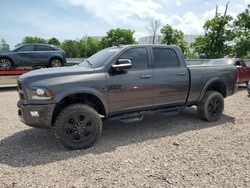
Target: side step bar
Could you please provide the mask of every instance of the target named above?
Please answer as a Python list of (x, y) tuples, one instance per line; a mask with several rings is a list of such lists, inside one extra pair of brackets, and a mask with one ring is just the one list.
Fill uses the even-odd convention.
[(125, 114), (120, 116), (116, 116), (111, 118), (113, 120), (117, 120), (121, 121), (121, 122), (126, 124), (128, 123), (132, 123), (142, 121), (145, 115), (149, 115), (153, 114), (158, 113), (162, 115), (167, 116), (177, 115), (179, 114), (181, 109), (185, 108), (184, 105), (183, 107), (179, 107), (165, 108), (156, 110), (152, 110), (137, 112)]

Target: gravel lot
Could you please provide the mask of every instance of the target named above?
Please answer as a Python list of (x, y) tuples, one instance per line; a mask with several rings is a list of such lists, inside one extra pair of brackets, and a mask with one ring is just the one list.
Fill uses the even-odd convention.
[(125, 125), (114, 121), (105, 123), (102, 138), (91, 148), (86, 150), (70, 151), (59, 145), (55, 141), (52, 131), (30, 128), (21, 123), (18, 118), (16, 104), (18, 96), (15, 90), (0, 90), (0, 187), (250, 187), (250, 100), (247, 96), (245, 89), (241, 89), (237, 94), (226, 99), (226, 105), (224, 114), (218, 122), (208, 123), (201, 120), (195, 115), (195, 109), (191, 108), (184, 111), (179, 116), (167, 117), (156, 115), (145, 118), (142, 122)]

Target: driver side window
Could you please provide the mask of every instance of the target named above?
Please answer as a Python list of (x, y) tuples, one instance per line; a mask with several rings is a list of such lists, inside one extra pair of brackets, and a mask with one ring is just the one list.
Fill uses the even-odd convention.
[(34, 51), (34, 45), (28, 45), (26, 46), (21, 47), (16, 51), (21, 52), (25, 52)]
[(141, 47), (137, 48), (133, 48), (128, 50), (122, 54), (119, 58), (120, 59), (130, 59), (132, 63), (132, 69), (147, 69), (148, 67), (148, 58), (147, 49), (144, 47)]

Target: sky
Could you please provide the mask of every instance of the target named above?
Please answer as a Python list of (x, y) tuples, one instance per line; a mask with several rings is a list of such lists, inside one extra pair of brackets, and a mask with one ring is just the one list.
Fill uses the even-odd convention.
[[(65, 39), (79, 39), (84, 36), (104, 36), (109, 29), (119, 28), (130, 29), (135, 31), (134, 35), (136, 39), (149, 35), (146, 27), (152, 19), (160, 20), (162, 25), (169, 24), (175, 28), (181, 30), (186, 34), (203, 34), (203, 23), (214, 16), (217, 3), (220, 12), (224, 12), (225, 6), (228, 0), (139, 0), (0, 0), (0, 39), (4, 39), (9, 43), (11, 48), (22, 41), (23, 37), (28, 36), (37, 36), (47, 39), (55, 37), (62, 41)], [(230, 0), (228, 13), (234, 17), (245, 9), (250, 2), (250, 0)]]

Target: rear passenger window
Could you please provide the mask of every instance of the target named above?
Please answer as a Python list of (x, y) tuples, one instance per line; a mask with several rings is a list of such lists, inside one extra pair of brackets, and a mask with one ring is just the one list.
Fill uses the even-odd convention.
[(164, 48), (153, 48), (154, 59), (155, 63), (154, 67), (179, 67), (180, 65), (176, 52), (172, 49)]
[(147, 49), (143, 47), (139, 47), (141, 48), (133, 48), (128, 50), (122, 54), (119, 58), (122, 59), (130, 59), (132, 63), (132, 69), (140, 69), (147, 68), (148, 66), (148, 58)]
[(35, 51), (53, 51), (53, 48), (52, 48), (48, 46), (37, 45), (35, 49)]

